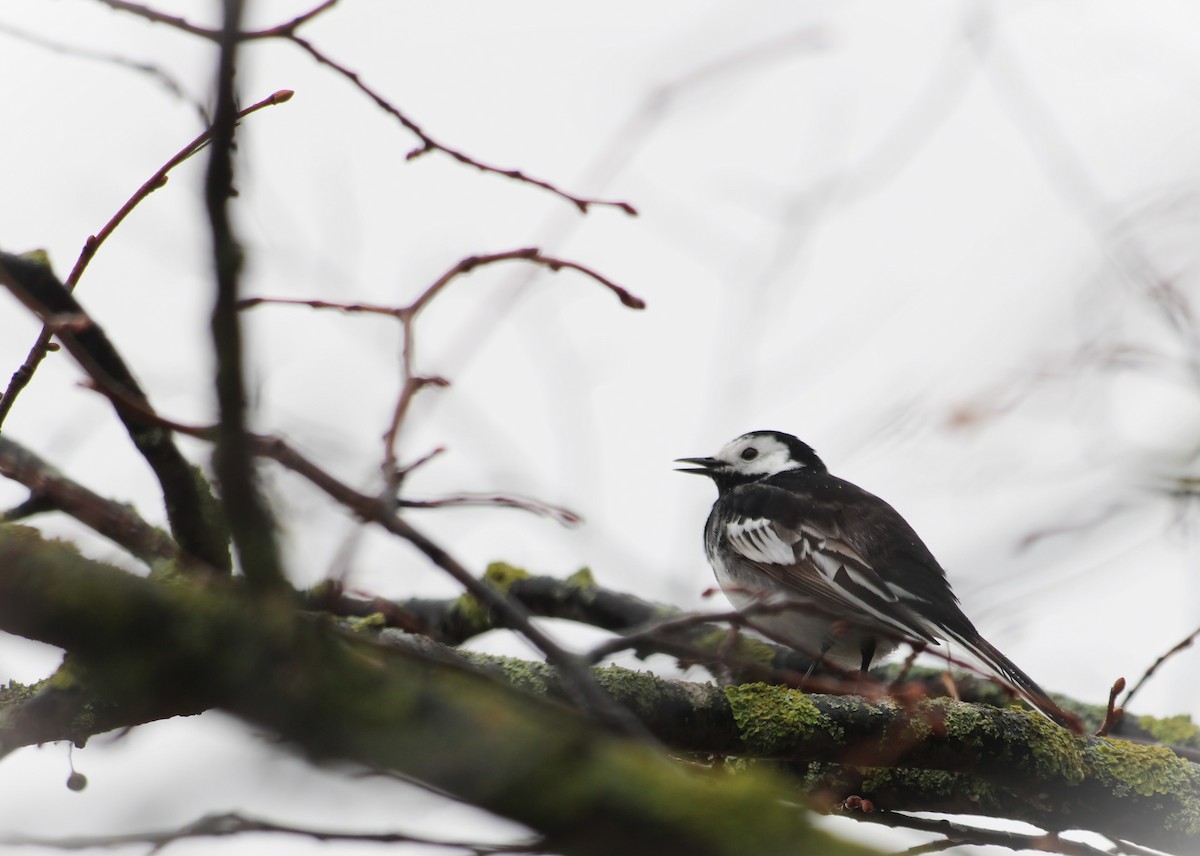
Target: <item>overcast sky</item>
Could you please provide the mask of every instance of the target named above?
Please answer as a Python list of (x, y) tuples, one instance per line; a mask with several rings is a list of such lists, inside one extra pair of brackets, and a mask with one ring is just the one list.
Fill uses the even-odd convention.
[[(905, 515), (940, 559), (979, 630), (1048, 688), (1100, 703), (1117, 675), (1132, 679), (1200, 623), (1194, 510), (1169, 491), (1196, 470), (1200, 430), (1200, 351), (1193, 312), (1200, 231), (1200, 8), (1188, 3), (1036, 2), (467, 3), (346, 0), (301, 31), (444, 145), (498, 168), (519, 168), (576, 196), (628, 201), (640, 216), (596, 206), (586, 215), (549, 191), (470, 168), (438, 152), (405, 161), (419, 141), (345, 80), (288, 43), (248, 45), (239, 82), (243, 105), (291, 88), (295, 99), (248, 117), (239, 131), (237, 225), (249, 252), (245, 294), (403, 305), (463, 257), (533, 245), (588, 266), (646, 299), (639, 313), (581, 274), (499, 264), (453, 283), (416, 324), (416, 367), (452, 384), (422, 393), (399, 441), (403, 460), (447, 447), (407, 484), (413, 499), (470, 491), (521, 494), (579, 511), (586, 523), (569, 529), (515, 510), (438, 510), (410, 516), (475, 571), (497, 558), (559, 576), (588, 564), (602, 584), (691, 609), (712, 581), (699, 540), (713, 487), (672, 473), (673, 458), (709, 454), (735, 435), (758, 427), (790, 431), (812, 444), (834, 472), (884, 497)], [(6, 0), (0, 7), (1, 164), (0, 249), (47, 249), (59, 275), (137, 187), (202, 128), (214, 53), (207, 43), (84, 0)], [(93, 783), (82, 795), (66, 791), (67, 748), (24, 749), (0, 763), (0, 828), (82, 833), (179, 824), (227, 807), (338, 825), (403, 823), (406, 830), (489, 834), (509, 827), (395, 782), (364, 782), (308, 767), (217, 714), (97, 740), (73, 759)], [(106, 328), (163, 414), (194, 424), (213, 419), (207, 334), (211, 287), (201, 189), (203, 154), (181, 167), (104, 244), (80, 284), (80, 301)], [(377, 490), (384, 431), (398, 392), (400, 328), (394, 321), (271, 305), (248, 312), (255, 427), (283, 435), (352, 484)], [(61, 353), (50, 358), (3, 428), (79, 481), (163, 521), (152, 479), (102, 399), (78, 386), (80, 371)], [(345, 573), (356, 588), (387, 596), (453, 594), (454, 585), (406, 546), (353, 522), (305, 484), (266, 466), (296, 584)], [(1200, 713), (1196, 651), (1171, 661), (1133, 706), (1138, 713)], [(0, 293), (0, 380), (19, 366), (39, 328), (13, 299)], [(0, 679), (37, 680), (54, 669), (57, 652), (0, 636)], [(252, 26), (275, 24), (306, 10), (299, 2), (252, 3)], [(178, 845), (172, 852), (253, 852), (253, 840)], [(160, 6), (211, 24), (218, 3)], [(84, 51), (151, 65), (172, 81), (102, 59)], [(498, 635), (479, 647), (523, 654), (522, 644)], [(88, 537), (91, 554), (123, 562), (116, 547)], [(312, 842), (271, 842), (273, 852), (317, 852)], [(46, 518), (46, 530), (78, 537), (70, 522)], [(0, 503), (17, 504), (24, 491), (0, 483)], [(551, 623), (574, 644), (595, 635)]]

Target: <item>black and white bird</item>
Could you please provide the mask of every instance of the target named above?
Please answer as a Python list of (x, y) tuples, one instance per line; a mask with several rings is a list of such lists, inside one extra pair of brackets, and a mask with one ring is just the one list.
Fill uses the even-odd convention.
[(704, 475), (714, 480), (719, 494), (705, 527), (705, 551), (722, 588), (738, 610), (771, 602), (772, 608), (752, 610), (747, 623), (767, 636), (813, 658), (867, 671), (874, 659), (891, 653), (901, 642), (917, 646), (938, 645), (940, 640), (959, 644), (1053, 720), (1065, 725), (1073, 722), (1030, 677), (981, 636), (962, 610), (941, 566), (905, 519), (888, 503), (853, 484), (833, 476), (811, 447), (791, 435), (774, 431), (755, 431), (736, 438), (712, 457), (678, 459), (694, 466), (680, 470)]

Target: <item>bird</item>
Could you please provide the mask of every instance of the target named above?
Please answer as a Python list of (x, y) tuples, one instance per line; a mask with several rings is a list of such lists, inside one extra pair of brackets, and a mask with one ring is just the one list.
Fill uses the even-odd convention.
[(1060, 708), (1038, 684), (981, 635), (962, 610), (940, 563), (906, 520), (889, 503), (854, 484), (833, 476), (809, 444), (780, 431), (751, 431), (732, 440), (711, 457), (679, 458), (676, 463), (693, 465), (679, 470), (712, 478), (719, 493), (704, 527), (704, 550), (723, 591), (753, 629), (813, 659), (867, 672), (873, 661), (889, 654), (903, 643), (920, 648), (945, 642), (959, 644), (1052, 721), (1077, 729), (1077, 719)]

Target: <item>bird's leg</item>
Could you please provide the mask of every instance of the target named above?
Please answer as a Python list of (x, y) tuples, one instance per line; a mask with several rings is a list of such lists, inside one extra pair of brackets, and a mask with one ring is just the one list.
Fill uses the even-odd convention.
[(864, 682), (869, 683), (870, 679), (868, 675), (870, 666), (874, 657), (877, 647), (877, 643), (875, 637), (867, 637), (862, 640), (860, 647), (861, 657), (861, 664), (860, 673), (856, 682), (856, 691), (859, 690)]
[(877, 644), (875, 638), (869, 637), (863, 640), (860, 647), (861, 657), (861, 673), (865, 676), (868, 672), (876, 651)]

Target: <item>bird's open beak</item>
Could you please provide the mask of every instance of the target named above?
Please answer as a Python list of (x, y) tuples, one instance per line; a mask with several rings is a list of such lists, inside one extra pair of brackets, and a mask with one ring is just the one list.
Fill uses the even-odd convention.
[(698, 457), (696, 458), (684, 458), (676, 459), (674, 463), (684, 463), (697, 465), (694, 467), (685, 467), (675, 468), (679, 472), (710, 475), (713, 469), (717, 467), (721, 462), (714, 458), (710, 457)]

